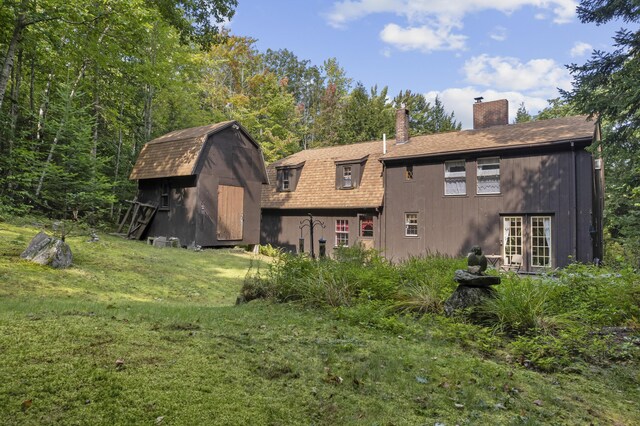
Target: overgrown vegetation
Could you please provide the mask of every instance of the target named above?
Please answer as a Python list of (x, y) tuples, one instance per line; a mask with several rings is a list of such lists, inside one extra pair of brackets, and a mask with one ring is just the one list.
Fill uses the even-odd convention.
[[(581, 326), (582, 335), (568, 335), (570, 328), (508, 336), (490, 327), (471, 323), (463, 317), (449, 318), (439, 315), (442, 301), (452, 289), (451, 274), (465, 262), (436, 255), (394, 266), (367, 251), (345, 250), (342, 264), (289, 257), (269, 267), (253, 257), (216, 250), (198, 252), (169, 248), (162, 249), (101, 234), (98, 242), (87, 242), (91, 230), (79, 225), (66, 234), (76, 259), (69, 270), (55, 270), (19, 260), (19, 254), (38, 230), (27, 217), (19, 225), (0, 222), (0, 376), (0, 423), (8, 425), (75, 424), (345, 424), (639, 424), (636, 402), (639, 398), (636, 345), (617, 334), (611, 343), (600, 334), (610, 318), (633, 329), (632, 310), (591, 317), (594, 335)], [(289, 304), (257, 301), (232, 307), (249, 267), (252, 272), (245, 281), (275, 300), (297, 300)], [(637, 288), (631, 272), (615, 277), (620, 292)], [(430, 288), (427, 303), (409, 304), (411, 289)], [(566, 276), (573, 286), (593, 272), (578, 266)], [(300, 281), (305, 292), (282, 280), (276, 288), (270, 280), (285, 273), (291, 279), (308, 278)], [(314, 274), (337, 286), (326, 295), (310, 280)], [(611, 307), (626, 299), (606, 298), (606, 278), (601, 277), (598, 304), (609, 299)], [(568, 360), (567, 364), (549, 363), (553, 374), (543, 374), (519, 364), (543, 369), (546, 360)], [(583, 341), (594, 341), (588, 356), (575, 357)], [(574, 302), (581, 307), (589, 297), (585, 294)]]
[[(551, 371), (588, 362), (604, 365), (621, 360), (638, 360), (640, 340), (638, 321), (640, 317), (640, 277), (631, 270), (616, 272), (607, 269), (575, 264), (552, 276), (521, 277), (515, 274), (503, 275), (502, 284), (496, 287), (497, 296), (475, 311), (461, 313), (456, 320), (463, 323), (480, 318), (481, 322), (473, 327), (480, 334), (487, 332), (499, 338), (493, 342), (512, 354), (515, 361), (533, 368)], [(373, 250), (356, 247), (341, 249), (335, 258), (318, 261), (302, 256), (283, 254), (266, 270), (259, 270), (247, 275), (242, 290), (245, 299), (268, 298), (280, 302), (298, 301), (308, 306), (330, 308), (338, 317), (354, 323), (396, 332), (413, 333), (420, 329), (412, 319), (421, 315), (442, 316), (443, 303), (456, 287), (452, 279), (455, 270), (465, 268), (465, 261), (437, 255), (416, 258), (397, 264), (390, 263)]]

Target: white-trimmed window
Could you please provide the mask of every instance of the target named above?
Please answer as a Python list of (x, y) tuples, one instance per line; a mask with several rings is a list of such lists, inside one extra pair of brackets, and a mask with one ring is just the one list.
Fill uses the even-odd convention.
[(336, 222), (335, 231), (336, 237), (336, 241), (335, 246), (349, 246), (349, 221), (347, 220), (338, 219)]
[(521, 259), (523, 252), (523, 216), (515, 216), (511, 217), (503, 217), (503, 261), (505, 265), (510, 265), (514, 256), (519, 256)]
[(531, 266), (536, 267), (551, 267), (551, 245), (552, 241), (551, 230), (551, 217), (547, 216), (531, 216)]
[(493, 157), (491, 158), (483, 158), (477, 160), (477, 194), (500, 194), (500, 161), (499, 157)]
[(413, 213), (405, 213), (405, 236), (414, 237), (418, 236), (418, 213), (411, 212)]
[(445, 195), (466, 195), (466, 175), (465, 160), (458, 160), (454, 161), (449, 161), (445, 162), (445, 179), (444, 177), (445, 185)]
[(343, 166), (343, 172), (342, 187), (345, 188), (351, 188), (353, 187), (352, 182), (353, 184), (352, 177), (352, 167), (350, 166)]

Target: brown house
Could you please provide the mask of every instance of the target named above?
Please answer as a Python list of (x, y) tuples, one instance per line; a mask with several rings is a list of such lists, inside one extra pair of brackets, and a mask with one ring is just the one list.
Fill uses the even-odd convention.
[(244, 128), (233, 120), (211, 125), (175, 131), (150, 141), (142, 148), (129, 179), (138, 180), (138, 191), (137, 202), (158, 207), (143, 233), (136, 234), (138, 238), (161, 236), (179, 238), (181, 245), (206, 247), (245, 244), (258, 244), (260, 236), (260, 205), (261, 187), (268, 182), (261, 149)]
[[(601, 161), (585, 149), (600, 137), (598, 127), (584, 117), (571, 117), (509, 125), (507, 100), (474, 103), (474, 130), (438, 134), (408, 138), (408, 117), (403, 109), (397, 114), (398, 141), (389, 141), (389, 151), (383, 155), (382, 141), (301, 152), (270, 166), (272, 184), (263, 190), (263, 218), (261, 242), (279, 245), (293, 250), (300, 235), (299, 222), (309, 212), (321, 216), (326, 225), (324, 236), (332, 245), (349, 244), (363, 240), (363, 226), (371, 216), (374, 225), (369, 244), (381, 250), (387, 258), (399, 259), (431, 252), (457, 256), (467, 253), (472, 246), (477, 244), (503, 264), (522, 262), (522, 270), (534, 271), (564, 266), (573, 260), (588, 262), (602, 257), (603, 174)], [(349, 165), (353, 190), (339, 186), (348, 176), (343, 165)], [(357, 181), (358, 164), (364, 164), (362, 179)], [(366, 207), (361, 200), (370, 200)]]
[(359, 242), (368, 247), (382, 248), (380, 237), (383, 227), (381, 214), (384, 194), (382, 175), (383, 170), (380, 158), (383, 154), (383, 142), (366, 142), (357, 144), (322, 148), (302, 151), (271, 164), (268, 168), (270, 184), (262, 189), (262, 211), (261, 244), (271, 244), (293, 252), (299, 251), (300, 239), (304, 239), (303, 248), (305, 252), (311, 251), (310, 230), (308, 226), (303, 226), (310, 214), (321, 223), (314, 228), (314, 252), (318, 254), (319, 246), (318, 239), (326, 238), (328, 251), (340, 245), (352, 245)]

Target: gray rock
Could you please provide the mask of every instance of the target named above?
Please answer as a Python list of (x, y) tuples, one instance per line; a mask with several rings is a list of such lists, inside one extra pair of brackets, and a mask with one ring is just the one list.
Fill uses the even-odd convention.
[(21, 254), (21, 258), (43, 265), (47, 265), (58, 269), (68, 268), (72, 263), (73, 258), (71, 250), (68, 244), (58, 238), (52, 237), (41, 231), (34, 237), (25, 251)]
[(455, 311), (481, 305), (486, 297), (495, 297), (496, 291), (492, 288), (487, 286), (479, 287), (472, 287), (460, 284), (450, 297), (444, 302), (444, 309), (447, 316), (451, 316)]
[(475, 287), (486, 287), (499, 284), (501, 280), (500, 277), (487, 275), (480, 275), (472, 273), (468, 271), (462, 270), (456, 270), (455, 272), (454, 279), (458, 284)]

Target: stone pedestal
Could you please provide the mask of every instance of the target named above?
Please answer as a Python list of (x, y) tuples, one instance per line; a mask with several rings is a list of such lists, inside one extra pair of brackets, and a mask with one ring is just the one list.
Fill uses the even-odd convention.
[(490, 286), (500, 284), (500, 277), (478, 274), (463, 270), (456, 270), (454, 279), (459, 285), (451, 296), (444, 302), (444, 308), (446, 315), (451, 316), (455, 311), (481, 305), (486, 297), (495, 297), (496, 291)]

